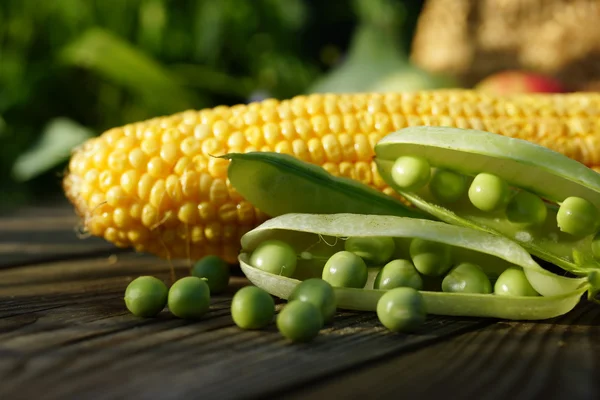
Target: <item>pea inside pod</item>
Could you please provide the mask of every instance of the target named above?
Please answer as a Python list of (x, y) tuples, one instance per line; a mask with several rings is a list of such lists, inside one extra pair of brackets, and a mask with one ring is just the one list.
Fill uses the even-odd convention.
[[(434, 221), (400, 217), (357, 214), (294, 214), (290, 213), (269, 220), (244, 235), (241, 240), (242, 250), (239, 259), (242, 270), (253, 284), (280, 298), (287, 299), (301, 281), (294, 275), (290, 277), (273, 274), (252, 266), (250, 260), (252, 252), (262, 243), (275, 237), (290, 244), (298, 255), (324, 240), (331, 245), (320, 248), (321, 254), (315, 254), (316, 259), (326, 260), (331, 256), (344, 250), (344, 240), (351, 237), (389, 237), (399, 241), (419, 239), (444, 244), (452, 249), (452, 264), (460, 265), (464, 256), (470, 253), (476, 254), (465, 259), (493, 260), (491, 270), (486, 262), (478, 263), (487, 275), (496, 277), (508, 268), (515, 267), (531, 272), (527, 277), (539, 296), (499, 296), (492, 293), (468, 293), (420, 291), (429, 314), (472, 316), (533, 320), (551, 318), (568, 312), (578, 303), (582, 294), (591, 287), (587, 278), (568, 278), (556, 275), (544, 269), (534, 261), (530, 254), (516, 243), (503, 237), (467, 228)], [(361, 288), (334, 287), (337, 308), (342, 309), (376, 311), (378, 301), (387, 290), (371, 289), (368, 284)]]
[[(482, 131), (445, 127), (420, 127), (407, 128), (384, 137), (375, 147), (377, 165), (382, 178), (393, 188), (415, 206), (443, 221), (500, 235), (516, 241), (532, 254), (577, 275), (585, 275), (600, 268), (598, 252), (592, 242), (600, 227), (600, 175), (584, 165), (557, 152), (530, 142)], [(397, 160), (415, 156), (426, 161), (420, 165), (427, 165), (434, 170), (450, 171), (455, 179), (437, 180), (431, 179), (417, 188), (404, 186), (403, 182), (394, 180), (394, 166)]]

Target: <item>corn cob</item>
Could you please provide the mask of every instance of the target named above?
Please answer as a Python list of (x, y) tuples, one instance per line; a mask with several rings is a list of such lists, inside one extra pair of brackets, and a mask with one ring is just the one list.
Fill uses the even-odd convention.
[(196, 259), (208, 254), (219, 255), (229, 262), (236, 262), (240, 236), (269, 217), (237, 194), (227, 180), (227, 160), (210, 157), (232, 152), (272, 151), (290, 154), (298, 158), (321, 166), (334, 175), (350, 177), (389, 194), (393, 193), (380, 177), (372, 160), (375, 143), (388, 133), (410, 126), (425, 125), (473, 128), (528, 140), (560, 152), (600, 171), (600, 155), (596, 150), (600, 144), (600, 94), (523, 95), (496, 97), (469, 90), (442, 90), (412, 93), (320, 95), (299, 96), (282, 102), (271, 99), (256, 103), (183, 112), (111, 129), (74, 150), (64, 182), (65, 193), (82, 218), (84, 227), (91, 235), (102, 237), (120, 247), (130, 247), (166, 258)]

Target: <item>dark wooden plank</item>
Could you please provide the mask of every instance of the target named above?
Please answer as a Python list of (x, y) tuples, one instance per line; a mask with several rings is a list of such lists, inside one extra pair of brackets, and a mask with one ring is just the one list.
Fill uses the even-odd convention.
[[(88, 281), (116, 277), (124, 277), (128, 281), (134, 277), (145, 274), (162, 273), (169, 272), (171, 265), (177, 271), (182, 270), (181, 274), (189, 272), (190, 264), (184, 260), (170, 261), (148, 255), (133, 253), (125, 253), (99, 257), (51, 262), (24, 266), (12, 269), (0, 270), (0, 295), (22, 295), (32, 294), (41, 295), (46, 293), (45, 288), (53, 292), (60, 292), (64, 290), (84, 290), (88, 289), (86, 285), (92, 285), (94, 282), (89, 282), (78, 287), (77, 281)], [(63, 285), (58, 291), (52, 289)]]
[[(126, 311), (122, 297), (126, 284), (139, 275), (152, 274), (169, 283), (171, 266), (179, 277), (189, 273), (189, 262), (180, 261), (173, 264), (151, 256), (129, 253), (115, 254), (112, 248), (95, 247), (69, 251), (60, 247), (60, 233), (69, 230), (70, 207), (57, 212), (55, 207), (40, 207), (0, 218), (0, 241), (9, 237), (21, 244), (50, 243), (51, 251), (45, 249), (6, 262), (0, 274), (0, 399), (27, 399), (37, 396), (45, 399), (116, 398), (242, 398), (339, 396), (343, 398), (398, 397), (417, 398), (452, 394), (452, 398), (507, 398), (532, 399), (542, 397), (594, 398), (598, 396), (597, 361), (600, 351), (600, 306), (583, 305), (562, 318), (534, 323), (500, 322), (482, 319), (431, 317), (419, 332), (409, 335), (390, 334), (382, 327), (373, 313), (340, 313), (312, 344), (292, 345), (282, 338), (273, 325), (263, 331), (242, 331), (233, 324), (229, 312), (231, 294), (248, 282), (242, 277), (233, 277), (228, 293), (213, 297), (210, 311), (201, 321), (184, 321), (173, 318), (166, 309), (157, 319), (135, 318)], [(37, 226), (39, 237), (31, 233)]]
[[(263, 332), (244, 332), (231, 325), (227, 303), (214, 305), (209, 315), (201, 322), (192, 323), (176, 320), (167, 316), (157, 320), (135, 321), (125, 314), (94, 320), (84, 311), (69, 309), (59, 313), (54, 309), (46, 312), (69, 322), (65, 315), (72, 315), (71, 327), (42, 318), (2, 337), (0, 369), (4, 384), (0, 390), (6, 398), (35, 396), (44, 393), (44, 398), (87, 398), (102, 397), (121, 398), (139, 396), (143, 398), (188, 397), (201, 392), (204, 398), (220, 398), (261, 397), (272, 390), (284, 390), (288, 387), (308, 383), (389, 354), (397, 353), (417, 345), (422, 345), (473, 327), (474, 322), (432, 319), (422, 333), (404, 337), (392, 336), (381, 330), (372, 315), (343, 315), (314, 342), (307, 345), (290, 345), (272, 328)], [(432, 332), (432, 326), (441, 323), (443, 327)]]
[(71, 258), (77, 258), (93, 255), (120, 253), (128, 250), (120, 249), (101, 238), (91, 237), (83, 237), (79, 231), (80, 222), (71, 205), (65, 199), (57, 200), (49, 205), (36, 205), (13, 210), (9, 213), (0, 214), (0, 268)]
[[(377, 359), (406, 351), (490, 323), (482, 320), (455, 318), (431, 318), (421, 331), (412, 335), (391, 335), (382, 328), (373, 313), (340, 313), (333, 324), (325, 329), (317, 340), (309, 344), (292, 345), (282, 338), (273, 325), (263, 331), (242, 331), (233, 324), (229, 311), (231, 295), (248, 281), (241, 277), (233, 277), (228, 293), (213, 297), (210, 311), (200, 322), (183, 321), (172, 317), (166, 310), (156, 319), (139, 319), (126, 312), (122, 298), (125, 285), (138, 274), (149, 273), (169, 281), (169, 265), (165, 261), (127, 253), (110, 263), (103, 259), (64, 262), (0, 271), (0, 342), (0, 398), (29, 398), (43, 394), (43, 398), (183, 398), (201, 393), (206, 398), (224, 398), (261, 397), (270, 392), (313, 382)], [(176, 264), (180, 276), (187, 272), (186, 264)]]
[(571, 399), (596, 399), (600, 397), (600, 371), (598, 367), (600, 352), (600, 306), (588, 303), (581, 305), (565, 316), (551, 320), (533, 323), (511, 322), (500, 322), (426, 347), (400, 357), (394, 357), (377, 364), (372, 364), (299, 389), (294, 396), (288, 395), (288, 399), (337, 397), (342, 398), (369, 398), (374, 395), (379, 398), (391, 398), (401, 393), (404, 398), (437, 398), (449, 396), (453, 399)]

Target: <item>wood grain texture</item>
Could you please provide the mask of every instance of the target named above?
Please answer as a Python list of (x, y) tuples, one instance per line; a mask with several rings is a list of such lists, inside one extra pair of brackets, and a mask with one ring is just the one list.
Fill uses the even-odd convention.
[[(233, 277), (227, 294), (212, 297), (211, 311), (200, 321), (184, 321), (174, 318), (165, 310), (158, 318), (142, 319), (129, 315), (121, 297), (128, 282), (140, 273), (150, 273), (168, 282), (168, 267), (163, 260), (127, 254), (112, 263), (97, 259), (64, 262), (0, 271), (0, 334), (0, 398), (17, 399), (43, 395), (44, 399), (61, 398), (126, 398), (132, 396), (143, 398), (184, 398), (201, 392), (204, 398), (243, 398), (260, 397), (325, 378), (358, 365), (441, 340), (449, 336), (491, 323), (485, 320), (431, 317), (421, 331), (411, 335), (393, 335), (384, 330), (373, 313), (340, 313), (333, 324), (322, 331), (318, 339), (309, 344), (293, 345), (282, 338), (273, 324), (264, 331), (242, 331), (233, 324), (229, 311), (231, 295), (248, 282), (242, 277)], [(188, 266), (177, 265), (178, 276), (185, 275)]]
[(343, 398), (391, 398), (400, 392), (404, 398), (438, 398), (495, 400), (508, 399), (594, 399), (600, 398), (600, 306), (585, 302), (567, 315), (551, 320), (534, 323), (512, 322), (499, 322), (432, 345), (401, 357), (392, 358), (378, 364), (358, 369), (312, 386), (303, 388), (288, 398), (323, 398), (334, 395)]
[[(203, 398), (209, 399), (320, 398), (426, 398), (435, 396), (462, 399), (522, 399), (553, 398), (586, 399), (597, 398), (599, 394), (598, 360), (600, 355), (600, 307), (587, 302), (562, 318), (534, 323), (505, 322), (473, 318), (430, 317), (418, 332), (408, 335), (390, 333), (382, 327), (374, 313), (340, 312), (312, 343), (294, 345), (282, 338), (273, 324), (261, 331), (242, 331), (233, 324), (229, 310), (232, 294), (249, 282), (242, 276), (233, 276), (228, 291), (212, 298), (210, 312), (198, 322), (175, 319), (166, 309), (156, 318), (138, 319), (127, 312), (122, 298), (127, 284), (137, 276), (150, 274), (170, 283), (170, 267), (174, 268), (177, 278), (189, 274), (190, 262), (180, 261), (172, 264), (156, 257), (128, 252), (115, 254), (114, 249), (92, 246), (67, 253), (55, 246), (71, 218), (52, 207), (42, 207), (0, 217), (0, 230), (25, 245), (37, 242), (55, 248), (54, 252), (26, 254), (0, 265), (0, 321), (0, 399), (155, 399)], [(0, 236), (0, 260), (2, 245), (7, 236)]]
[(4, 268), (56, 260), (81, 258), (91, 255), (116, 254), (128, 251), (120, 249), (100, 238), (92, 237), (83, 237), (78, 230), (80, 223), (72, 208), (66, 200), (60, 199), (50, 205), (34, 205), (0, 214), (0, 268)]

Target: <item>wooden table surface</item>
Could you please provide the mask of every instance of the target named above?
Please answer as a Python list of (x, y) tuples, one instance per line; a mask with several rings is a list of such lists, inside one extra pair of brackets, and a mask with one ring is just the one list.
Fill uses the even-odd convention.
[[(0, 399), (169, 399), (192, 398), (214, 399), (317, 398), (426, 398), (435, 396), (456, 399), (600, 399), (600, 306), (585, 302), (564, 317), (532, 323), (485, 319), (430, 316), (422, 329), (411, 335), (389, 333), (379, 324), (375, 313), (339, 312), (333, 324), (324, 329), (315, 341), (305, 344), (291, 344), (284, 340), (273, 325), (264, 331), (242, 331), (233, 324), (229, 312), (230, 298), (237, 288), (248, 284), (243, 275), (232, 277), (229, 293), (213, 297), (210, 311), (202, 320), (193, 322), (176, 319), (166, 311), (157, 318), (140, 320), (127, 312), (122, 299), (125, 287), (135, 276), (153, 274), (169, 282), (169, 264), (164, 260), (117, 249), (98, 238), (80, 238), (76, 217), (64, 200), (49, 206), (31, 206), (0, 215)], [(190, 271), (184, 262), (175, 265), (179, 277)]]

